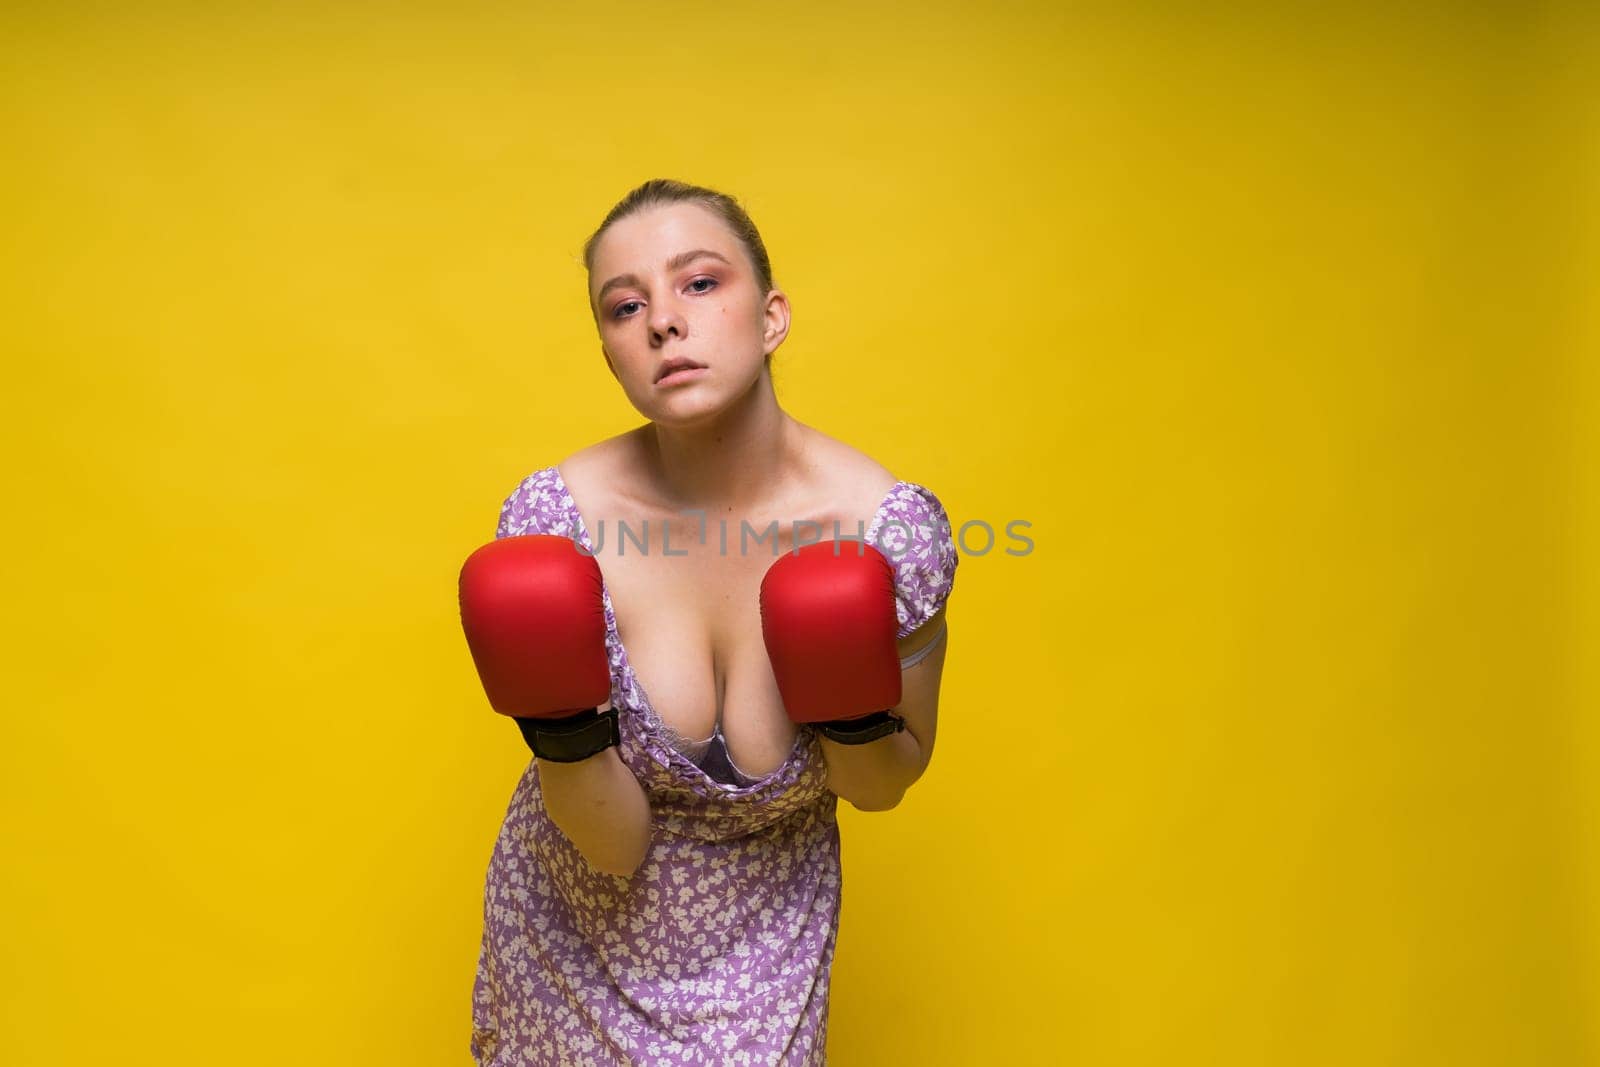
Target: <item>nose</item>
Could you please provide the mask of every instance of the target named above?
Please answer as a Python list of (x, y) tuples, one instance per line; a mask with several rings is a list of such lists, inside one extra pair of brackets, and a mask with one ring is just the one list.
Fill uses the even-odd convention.
[(687, 335), (687, 323), (676, 304), (668, 299), (652, 305), (650, 324), (652, 339), (656, 344), (663, 344), (670, 337), (675, 336), (681, 340)]

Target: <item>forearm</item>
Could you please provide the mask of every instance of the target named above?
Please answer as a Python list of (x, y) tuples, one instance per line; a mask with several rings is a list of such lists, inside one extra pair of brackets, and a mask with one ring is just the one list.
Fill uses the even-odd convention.
[(646, 856), (652, 832), (648, 799), (641, 784), (621, 759), (616, 746), (611, 746), (592, 756), (573, 763), (537, 760), (540, 783), (546, 809), (552, 821), (596, 869), (616, 876), (631, 877)]
[(902, 730), (863, 744), (853, 745), (837, 742), (818, 734), (826, 759), (828, 788), (861, 811), (882, 811), (895, 807), (908, 787), (920, 775), (924, 762), (920, 744), (910, 731)]
[(845, 745), (818, 734), (828, 763), (828, 787), (863, 811), (884, 811), (896, 806), (905, 792), (925, 771), (934, 748), (941, 676), (948, 646), (945, 612), (942, 606), (927, 625), (901, 642), (902, 701), (892, 712), (905, 720), (905, 729), (862, 745)]

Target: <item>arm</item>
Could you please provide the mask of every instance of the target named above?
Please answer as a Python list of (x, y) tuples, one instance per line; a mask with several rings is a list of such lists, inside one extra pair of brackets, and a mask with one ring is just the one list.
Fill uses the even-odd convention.
[[(827, 763), (827, 788), (862, 811), (885, 811), (898, 805), (906, 789), (924, 773), (932, 754), (936, 732), (938, 700), (949, 637), (945, 605), (914, 632), (897, 642), (899, 655), (904, 659), (934, 641), (939, 643), (916, 664), (902, 671), (902, 700), (892, 711), (906, 720), (906, 729), (862, 745), (841, 744), (819, 735)], [(946, 629), (940, 638), (941, 625)]]
[(514, 534), (503, 519), (498, 538), (474, 551), (463, 566), (460, 579), (460, 621), (491, 708), (514, 719), (535, 757), (545, 809), (552, 822), (594, 868), (615, 876), (630, 877), (644, 859), (651, 837), (650, 812), (645, 791), (615, 750), (617, 731), (610, 705), (611, 676), (607, 653), (603, 576), (595, 559), (578, 552), (572, 540), (554, 533)]
[(586, 759), (568, 763), (537, 759), (537, 767), (548, 816), (591, 865), (604, 873), (625, 878), (633, 876), (647, 855), (652, 833), (650, 810), (645, 790), (612, 746)]

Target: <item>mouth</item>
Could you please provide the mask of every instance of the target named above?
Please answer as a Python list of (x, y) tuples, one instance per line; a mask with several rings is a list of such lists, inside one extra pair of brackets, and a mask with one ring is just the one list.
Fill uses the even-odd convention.
[[(656, 384), (660, 384), (671, 378), (678, 376), (680, 372), (706, 369), (705, 365), (691, 360), (675, 357), (660, 365), (654, 380)], [(690, 375), (682, 375), (686, 378)]]

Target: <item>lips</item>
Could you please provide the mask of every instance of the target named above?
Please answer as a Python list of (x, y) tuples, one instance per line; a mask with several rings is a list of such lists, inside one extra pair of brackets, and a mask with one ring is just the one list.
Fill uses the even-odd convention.
[(679, 357), (674, 357), (663, 363), (657, 372), (654, 381), (658, 383), (667, 376), (677, 371), (689, 368), (702, 368), (706, 366), (697, 362)]

